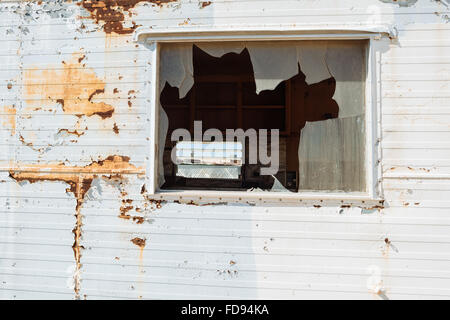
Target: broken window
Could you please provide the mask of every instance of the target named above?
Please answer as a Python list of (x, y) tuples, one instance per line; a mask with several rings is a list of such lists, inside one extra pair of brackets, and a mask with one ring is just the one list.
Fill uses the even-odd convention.
[(361, 192), (366, 191), (365, 166), (365, 118), (366, 42), (357, 40), (343, 41), (308, 41), (246, 42), (162, 44), (160, 54), (160, 110), (159, 133), (160, 143), (159, 154), (159, 185), (161, 189), (235, 190), (284, 192), (329, 191)]

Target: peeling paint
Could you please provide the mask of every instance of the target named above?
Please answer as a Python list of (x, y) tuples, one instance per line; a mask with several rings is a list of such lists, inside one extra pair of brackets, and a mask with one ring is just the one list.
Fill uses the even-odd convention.
[(163, 200), (159, 200), (151, 199), (146, 196), (144, 197), (147, 202), (154, 206), (154, 208), (159, 209), (163, 208), (162, 207), (162, 204), (167, 202)]
[(23, 136), (21, 135), (19, 135), (19, 141), (24, 145), (31, 148), (32, 149), (38, 152), (42, 152), (46, 149), (44, 148), (36, 148), (34, 147), (32, 142), (27, 142)]
[(130, 211), (134, 209), (139, 213), (138, 208), (134, 208), (136, 207), (130, 204), (134, 201), (131, 199), (123, 199), (122, 201), (122, 205), (120, 208), (120, 213), (119, 218), (126, 220), (131, 220), (137, 224), (143, 224), (145, 220), (145, 218), (141, 216), (133, 216), (127, 213)]

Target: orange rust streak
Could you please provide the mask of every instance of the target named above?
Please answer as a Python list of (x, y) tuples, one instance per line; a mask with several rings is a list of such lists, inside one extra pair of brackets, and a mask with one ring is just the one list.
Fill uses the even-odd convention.
[(103, 102), (95, 102), (91, 101), (94, 95), (104, 93), (105, 89), (105, 82), (98, 78), (94, 71), (85, 67), (79, 62), (80, 54), (74, 54), (69, 62), (63, 62), (63, 68), (54, 70), (50, 69), (45, 70), (29, 69), (24, 72), (25, 99), (32, 99), (27, 101), (28, 107), (41, 107), (42, 102), (35, 99), (49, 99), (60, 104), (64, 112), (69, 114), (90, 116), (97, 115), (104, 119), (111, 117), (114, 111), (114, 107)]
[(18, 179), (31, 181), (35, 182), (37, 180), (57, 180), (66, 182), (72, 180), (71, 175), (74, 177), (81, 173), (94, 175), (101, 174), (142, 174), (146, 171), (141, 167), (137, 167), (129, 163), (129, 157), (113, 155), (106, 158), (105, 160), (95, 161), (86, 166), (67, 166), (63, 163), (55, 164), (34, 164), (30, 165), (18, 164), (12, 164), (6, 169), (13, 173), (13, 177)]
[[(14, 168), (9, 168), (10, 176), (17, 181), (26, 181), (33, 183), (40, 181), (59, 181), (67, 183), (71, 186), (70, 191), (79, 199), (83, 200), (85, 194), (89, 189), (92, 181), (98, 174), (129, 173), (142, 173), (145, 171), (129, 163), (129, 157), (121, 156), (114, 155), (108, 157), (104, 160), (93, 162), (85, 167), (67, 166), (63, 164), (49, 165), (50, 164), (24, 165), (18, 166)], [(83, 176), (83, 180), (78, 180), (81, 175)], [(77, 189), (81, 182), (81, 190)]]
[(165, 3), (175, 2), (179, 0), (94, 0), (83, 0), (76, 4), (80, 5), (90, 13), (90, 18), (94, 20), (97, 24), (102, 23), (104, 32), (108, 34), (115, 33), (120, 35), (132, 33), (138, 26), (131, 20), (132, 26), (130, 27), (124, 27), (123, 24), (125, 22), (126, 12), (131, 18), (132, 14), (129, 10), (135, 7), (138, 3), (145, 2), (160, 5)]
[(15, 133), (16, 125), (16, 109), (14, 105), (10, 106), (4, 106), (0, 107), (0, 116), (1, 124), (2, 126), (11, 130), (11, 135), (12, 137)]
[[(143, 170), (129, 163), (130, 157), (114, 155), (108, 157), (104, 160), (93, 162), (85, 167), (67, 166), (63, 164), (47, 165), (18, 166), (14, 169), (10, 168), (10, 176), (17, 181), (27, 181), (30, 183), (34, 183), (38, 181), (58, 181), (67, 183), (70, 187), (65, 191), (73, 193), (76, 199), (76, 208), (75, 212), (76, 222), (75, 226), (72, 231), (74, 235), (74, 242), (72, 247), (76, 264), (76, 270), (74, 278), (75, 282), (75, 298), (79, 300), (80, 282), (79, 274), (81, 267), (81, 249), (84, 249), (81, 244), (82, 228), (82, 218), (81, 209), (86, 194), (90, 189), (93, 179), (99, 174), (104, 172), (113, 173), (118, 172), (122, 173), (137, 172), (143, 172)], [(145, 246), (145, 239), (140, 241), (136, 240), (137, 245), (142, 247)]]
[[(81, 269), (81, 249), (84, 248), (80, 245), (81, 237), (82, 219), (81, 210), (81, 206), (83, 202), (84, 196), (90, 186), (92, 179), (88, 180), (90, 182), (85, 182), (84, 177), (80, 176), (74, 192), (77, 198), (76, 213), (75, 212), (76, 221), (76, 225), (72, 231), (74, 235), (74, 242), (72, 246), (76, 263), (75, 281), (75, 285), (74, 289), (75, 293), (75, 298), (79, 299), (80, 284), (80, 280), (79, 273)], [(87, 183), (90, 185), (86, 188)]]
[(73, 131), (66, 129), (60, 129), (58, 132), (58, 133), (65, 132), (68, 134), (73, 135), (75, 135), (79, 137), (85, 134), (83, 133), (85, 132), (78, 132), (78, 130), (73, 130)]

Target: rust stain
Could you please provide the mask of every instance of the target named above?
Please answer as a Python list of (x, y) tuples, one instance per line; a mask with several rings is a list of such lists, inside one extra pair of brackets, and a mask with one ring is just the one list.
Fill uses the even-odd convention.
[(113, 130), (115, 134), (119, 134), (119, 128), (115, 122), (114, 121)]
[[(136, 94), (135, 96), (136, 91), (134, 90), (129, 90), (128, 93), (128, 105), (130, 109), (132, 107), (132, 103), (131, 100), (136, 98)], [(134, 93), (134, 97), (133, 95)]]
[(111, 117), (114, 111), (114, 107), (103, 102), (92, 102), (94, 96), (105, 92), (105, 82), (97, 77), (94, 71), (85, 67), (80, 64), (81, 54), (75, 53), (70, 61), (66, 62), (62, 62), (64, 68), (40, 70), (34, 69), (29, 69), (24, 72), (25, 98), (32, 99), (27, 103), (31, 107), (41, 107), (39, 99), (47, 99), (52, 100), (60, 104), (64, 112), (69, 114), (73, 114), (79, 117), (97, 115), (104, 119)]
[(43, 152), (44, 149), (45, 151), (45, 147), (39, 148), (35, 148), (32, 142), (27, 142), (23, 136), (21, 135), (19, 135), (19, 141), (24, 145), (31, 148), (32, 149), (38, 152)]
[(133, 244), (134, 244), (142, 249), (145, 247), (146, 243), (146, 239), (144, 237), (144, 239), (136, 237), (130, 240)]
[(133, 206), (122, 206), (120, 209), (120, 213), (119, 217), (123, 219), (129, 220), (132, 217), (127, 213), (135, 207)]
[(12, 84), (10, 83), (7, 84), (7, 89), (10, 90), (12, 89)]
[(141, 224), (145, 221), (144, 217), (138, 216), (133, 216), (132, 219), (135, 223), (136, 221), (136, 224)]
[(110, 175), (106, 175), (102, 176), (102, 179), (109, 182), (113, 182), (118, 183), (122, 182), (123, 178), (124, 177), (120, 174), (112, 174)]
[(76, 130), (70, 131), (72, 130), (64, 129), (60, 129), (58, 132), (58, 134), (63, 132), (67, 132), (66, 133), (71, 135), (75, 135), (79, 137), (85, 134), (83, 133), (85, 132), (79, 132)]
[(82, 224), (83, 226), (81, 211), (81, 207), (84, 200), (85, 195), (89, 189), (91, 185), (93, 178), (84, 178), (83, 176), (79, 176), (77, 185), (72, 184), (70, 190), (75, 195), (77, 200), (75, 218), (76, 218), (76, 222), (75, 226), (72, 231), (74, 235), (74, 242), (72, 246), (76, 263), (75, 284), (74, 290), (76, 295), (76, 299), (79, 299), (80, 283), (80, 278), (79, 273), (81, 269), (81, 249), (85, 248), (80, 244), (81, 240), (82, 232)]
[(369, 210), (373, 210), (375, 209), (380, 210), (386, 208), (382, 205), (376, 205), (366, 208)]
[(122, 199), (122, 205), (120, 208), (120, 213), (119, 218), (126, 220), (131, 220), (137, 224), (143, 224), (145, 220), (145, 218), (141, 216), (131, 216), (128, 212), (134, 209), (138, 212), (140, 212), (140, 210), (139, 210), (132, 205), (130, 204), (134, 201), (131, 199)]
[(50, 181), (61, 181), (66, 182), (73, 181), (80, 174), (91, 176), (103, 174), (105, 175), (110, 174), (142, 174), (146, 171), (141, 167), (137, 167), (129, 163), (130, 158), (126, 156), (112, 155), (105, 158), (104, 160), (94, 161), (88, 165), (84, 166), (67, 166), (63, 163), (55, 164), (40, 164), (24, 165), (20, 164), (13, 166), (9, 169), (11, 175), (14, 179), (22, 181), (26, 180), (32, 183), (39, 181), (49, 180)]
[(93, 162), (86, 166), (67, 166), (63, 164), (49, 164), (19, 165), (14, 167), (9, 170), (9, 176), (19, 182), (26, 181), (33, 183), (41, 181), (58, 181), (66, 183), (69, 185), (65, 192), (73, 193), (76, 199), (75, 217), (76, 221), (75, 226), (72, 231), (74, 235), (74, 242), (72, 247), (76, 264), (75, 281), (75, 285), (74, 290), (76, 299), (79, 299), (80, 283), (79, 272), (82, 266), (81, 261), (82, 254), (80, 250), (84, 249), (81, 243), (83, 221), (82, 220), (81, 208), (86, 194), (89, 190), (93, 181), (99, 174), (130, 173), (142, 172), (143, 170), (129, 163), (130, 158), (125, 156), (112, 155), (103, 160)]
[[(134, 208), (134, 206), (133, 206), (124, 206), (126, 207), (122, 207), (121, 210), (121, 215), (124, 216), (128, 214), (126, 213)], [(129, 215), (128, 216), (129, 218)]]
[(148, 197), (144, 196), (144, 197), (146, 200), (147, 201), (152, 205), (154, 205), (156, 209), (161, 209), (162, 207), (162, 203), (165, 201), (161, 200), (149, 199)]
[(199, 4), (200, 8), (202, 9), (212, 4), (212, 2), (210, 1), (201, 1)]
[(115, 134), (119, 134), (119, 129), (116, 123), (114, 123), (113, 128), (113, 130)]
[(90, 103), (92, 100), (92, 99), (94, 96), (105, 92), (105, 90), (103, 89), (97, 89), (89, 95), (88, 100)]
[(181, 26), (188, 25), (190, 22), (190, 18), (185, 19), (183, 22), (182, 22), (177, 25)]
[(384, 240), (385, 244), (384, 248), (382, 250), (382, 254), (384, 258), (389, 258), (390, 253), (390, 249), (391, 249), (396, 253), (400, 252), (399, 251), (397, 247), (393, 245), (390, 239), (389, 238), (385, 238)]
[(108, 34), (115, 33), (120, 35), (132, 33), (138, 26), (131, 20), (132, 27), (125, 27), (124, 25), (126, 14), (131, 18), (132, 14), (129, 10), (135, 7), (139, 3), (152, 3), (157, 5), (161, 5), (165, 3), (175, 2), (179, 0), (83, 0), (77, 3), (90, 13), (90, 18), (94, 20), (98, 24), (103, 24), (103, 31)]
[(172, 202), (174, 203), (187, 205), (198, 206), (210, 206), (221, 205), (225, 205), (228, 203), (224, 202), (210, 202), (206, 203), (196, 202), (192, 200), (187, 201), (177, 200), (173, 200)]
[(1, 124), (2, 126), (11, 130), (11, 135), (12, 137), (15, 133), (16, 127), (16, 110), (15, 105), (11, 105), (13, 106), (4, 106), (0, 107), (0, 116)]

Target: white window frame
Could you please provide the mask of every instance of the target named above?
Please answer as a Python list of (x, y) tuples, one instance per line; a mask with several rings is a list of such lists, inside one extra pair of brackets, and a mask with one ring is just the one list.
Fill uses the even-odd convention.
[[(375, 41), (379, 41), (386, 34), (392, 37), (391, 30), (385, 27), (375, 28), (342, 29), (334, 30), (313, 28), (309, 29), (295, 29), (273, 30), (262, 28), (238, 30), (202, 30), (178, 29), (162, 31), (144, 27), (140, 27), (135, 31), (134, 40), (145, 45), (149, 50), (150, 55), (146, 71), (149, 81), (146, 82), (146, 91), (150, 97), (147, 112), (148, 134), (148, 155), (146, 159), (146, 188), (149, 195), (156, 199), (186, 202), (235, 202), (258, 203), (302, 203), (330, 201), (340, 203), (361, 203), (383, 202), (382, 193), (380, 185), (381, 169), (380, 124), (380, 90), (381, 84), (380, 77), (381, 63), (380, 55), (374, 48)], [(198, 190), (158, 190), (158, 168), (159, 70), (160, 46), (165, 43), (222, 42), (239, 41), (276, 41), (280, 40), (368, 40), (368, 46), (366, 50), (367, 62), (367, 75), (365, 91), (366, 141), (365, 156), (366, 192), (328, 192), (324, 191), (293, 193), (269, 192), (220, 191)]]

